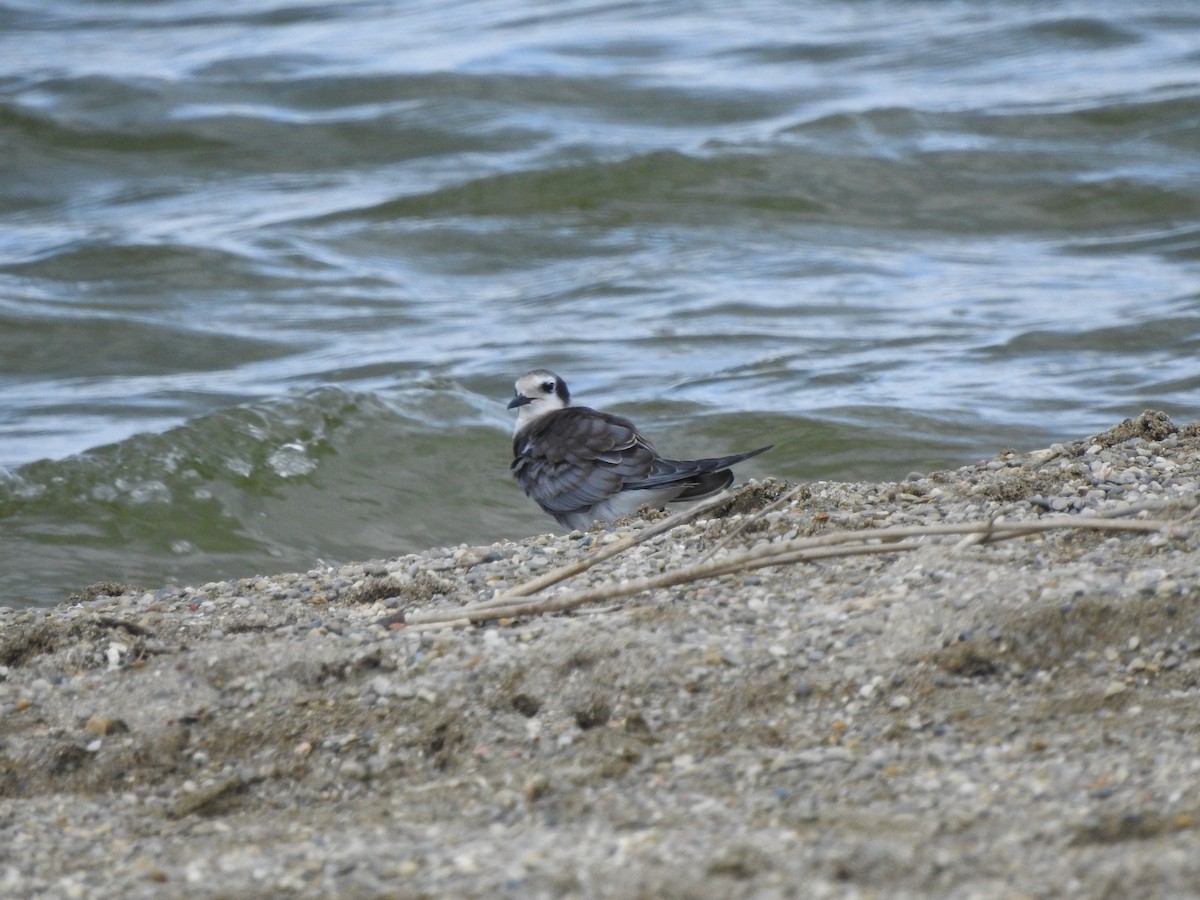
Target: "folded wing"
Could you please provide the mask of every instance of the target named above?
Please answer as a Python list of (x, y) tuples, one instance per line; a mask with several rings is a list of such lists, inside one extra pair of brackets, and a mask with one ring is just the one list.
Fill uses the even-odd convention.
[(524, 492), (549, 513), (566, 513), (592, 506), (613, 496), (631, 483), (642, 482), (655, 476), (656, 454), (652, 445), (640, 435), (630, 420), (584, 407), (569, 407), (534, 423), (514, 438), (511, 471)]

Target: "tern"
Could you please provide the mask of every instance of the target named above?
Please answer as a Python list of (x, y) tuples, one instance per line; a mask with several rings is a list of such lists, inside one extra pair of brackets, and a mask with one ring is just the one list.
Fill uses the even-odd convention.
[(510, 469), (521, 490), (564, 527), (580, 531), (596, 521), (608, 521), (635, 511), (643, 505), (662, 508), (666, 503), (695, 501), (716, 495), (734, 481), (730, 466), (770, 449), (772, 445), (730, 456), (689, 460), (664, 459), (629, 419), (581, 406), (571, 406), (571, 395), (564, 380), (547, 369), (535, 369), (515, 380), (515, 394), (507, 408), (518, 410), (513, 441), (513, 460)]

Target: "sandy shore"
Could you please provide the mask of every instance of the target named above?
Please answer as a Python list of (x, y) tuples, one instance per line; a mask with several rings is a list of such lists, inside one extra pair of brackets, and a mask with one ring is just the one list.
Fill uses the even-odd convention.
[(752, 484), (729, 508), (640, 545), (562, 586), (563, 590), (676, 570), (728, 538), (725, 555), (805, 535), (910, 525), (1037, 520), (1049, 515), (1175, 520), (1169, 529), (1141, 534), (1068, 528), (990, 544), (932, 535), (908, 551), (781, 566), (680, 585), (563, 615), (528, 617), (449, 631), (403, 628), (404, 614), (476, 601), (647, 526), (645, 522), (487, 547), (436, 548), (423, 555), (166, 591), (104, 584), (53, 610), (0, 610), (0, 895), (72, 897), (450, 896), (577, 897), (1200, 896), (1200, 521), (1181, 521), (1200, 501), (1200, 430), (1149, 413), (1095, 437), (890, 484), (811, 483), (790, 504), (749, 522), (750, 512), (786, 486)]

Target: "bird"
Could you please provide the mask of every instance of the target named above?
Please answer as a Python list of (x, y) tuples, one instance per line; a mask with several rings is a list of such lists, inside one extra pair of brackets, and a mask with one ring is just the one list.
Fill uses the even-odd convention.
[(730, 466), (771, 449), (772, 445), (729, 456), (688, 460), (663, 458), (629, 419), (583, 406), (571, 406), (571, 394), (564, 380), (550, 370), (538, 368), (523, 375), (514, 382), (514, 395), (507, 408), (517, 410), (510, 470), (521, 490), (561, 525), (572, 530), (584, 530), (596, 521), (608, 521), (626, 515), (645, 505), (661, 508), (667, 503), (694, 501), (717, 495), (735, 480)]

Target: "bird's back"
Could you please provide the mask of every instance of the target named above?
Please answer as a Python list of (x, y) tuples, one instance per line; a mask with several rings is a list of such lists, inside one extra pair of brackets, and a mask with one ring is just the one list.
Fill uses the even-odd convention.
[(657, 455), (653, 447), (628, 419), (585, 407), (568, 407), (540, 417), (514, 436), (511, 470), (520, 487), (546, 511), (557, 518), (562, 514), (584, 511), (622, 491), (625, 485), (651, 476)]

